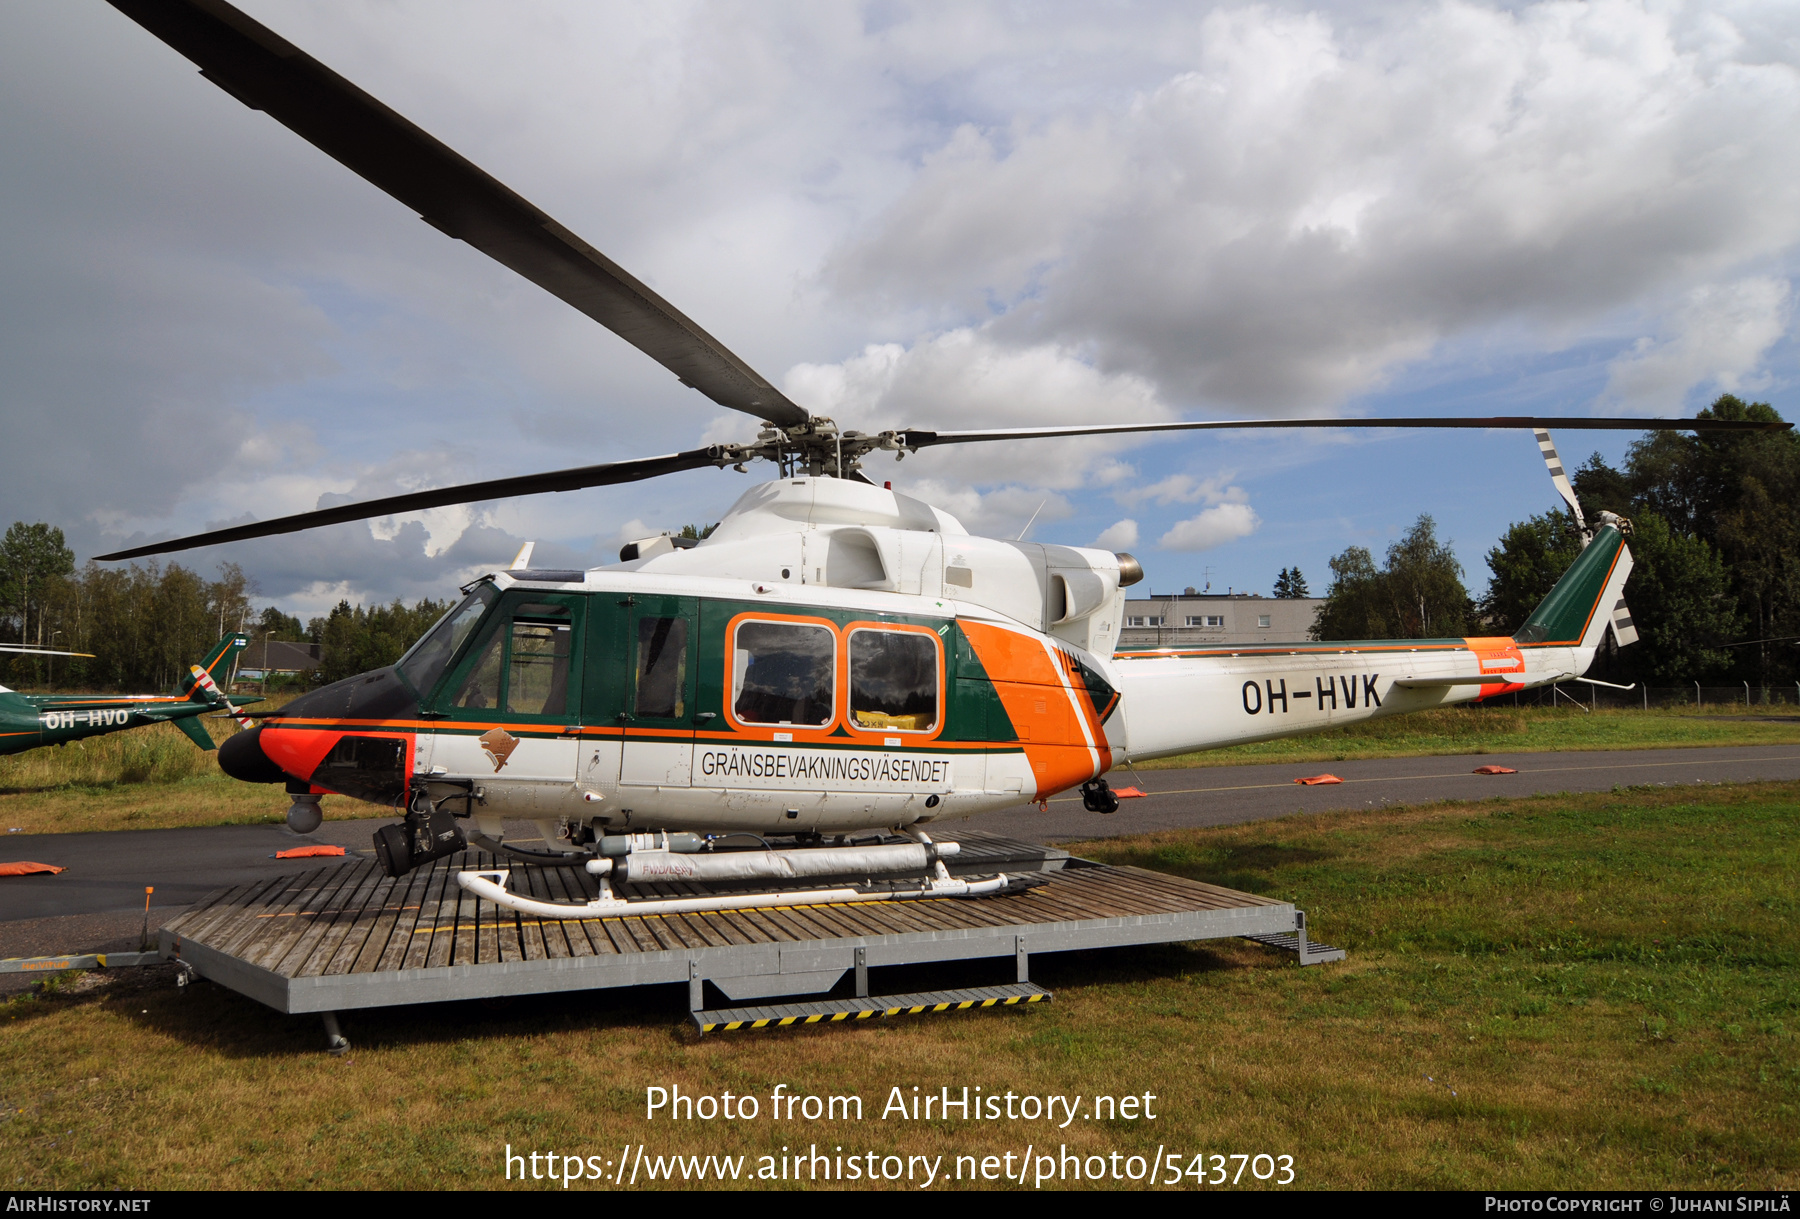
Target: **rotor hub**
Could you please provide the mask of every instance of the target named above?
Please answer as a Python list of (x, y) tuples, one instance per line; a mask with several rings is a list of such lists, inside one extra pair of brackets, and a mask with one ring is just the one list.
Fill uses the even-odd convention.
[(765, 421), (756, 441), (748, 444), (726, 444), (718, 446), (717, 466), (734, 466), (741, 471), (750, 460), (766, 460), (777, 464), (783, 477), (798, 476), (853, 477), (859, 474), (862, 459), (874, 451), (893, 451), (898, 457), (914, 450), (901, 430), (871, 434), (853, 430), (841, 430), (830, 417), (810, 416), (804, 424), (785, 428)]

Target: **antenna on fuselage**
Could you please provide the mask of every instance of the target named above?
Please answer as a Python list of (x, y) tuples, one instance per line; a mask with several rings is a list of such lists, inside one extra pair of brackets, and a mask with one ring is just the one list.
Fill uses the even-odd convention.
[(1047, 499), (1041, 501), (1015, 540), (1021, 542), (1041, 511), (1043, 506), (1047, 503)]

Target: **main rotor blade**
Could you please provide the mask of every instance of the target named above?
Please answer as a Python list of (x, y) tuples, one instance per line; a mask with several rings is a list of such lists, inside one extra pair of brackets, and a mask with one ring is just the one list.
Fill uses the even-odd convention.
[(901, 429), (896, 436), (909, 448), (923, 448), (937, 445), (991, 441), (1175, 431), (1259, 429), (1390, 428), (1538, 429), (1552, 427), (1577, 430), (1775, 431), (1792, 429), (1793, 423), (1737, 420), (1522, 417), (1446, 418), (1264, 419), (1212, 421), (1181, 421), (1145, 424), (1082, 425), (1019, 429), (995, 429), (951, 432), (922, 429)]
[(683, 382), (719, 404), (783, 426), (803, 425), (810, 416), (719, 342), (648, 287), (516, 193), (435, 138), (223, 0), (109, 0), (118, 9), (200, 67), (202, 74), (248, 107), (261, 110), (419, 214), (428, 224), (477, 248), (601, 323), (669, 369)]
[(101, 561), (117, 561), (293, 532), (323, 526), (518, 495), (565, 491), (629, 482), (718, 464), (718, 449), (709, 447), (675, 454), (453, 486), (333, 507), (156, 543), (96, 557)]

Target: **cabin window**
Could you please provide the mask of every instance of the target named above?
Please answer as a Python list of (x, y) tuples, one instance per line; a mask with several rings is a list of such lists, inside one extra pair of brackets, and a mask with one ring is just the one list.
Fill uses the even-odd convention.
[(428, 697), (452, 659), (499, 594), (493, 584), (484, 584), (439, 621), (399, 664), (400, 673), (419, 695)]
[(496, 709), (519, 715), (560, 715), (566, 710), (572, 636), (568, 610), (560, 606), (524, 604), (517, 607), (512, 621), (494, 632), (452, 702), (455, 707), (467, 709)]
[(566, 709), (571, 637), (570, 623), (515, 621), (512, 625), (505, 710), (511, 713), (529, 715), (560, 714)]
[(828, 626), (751, 620), (743, 622), (736, 628), (733, 653), (734, 714), (740, 722), (770, 725), (823, 726), (833, 721), (835, 697), (836, 635)]
[(637, 649), (632, 711), (635, 716), (657, 718), (680, 718), (686, 714), (685, 700), (688, 639), (688, 623), (684, 617), (644, 617), (637, 620)]
[(924, 732), (936, 727), (939, 704), (939, 657), (937, 636), (925, 633), (857, 629), (850, 634), (850, 716), (855, 725), (863, 729)]

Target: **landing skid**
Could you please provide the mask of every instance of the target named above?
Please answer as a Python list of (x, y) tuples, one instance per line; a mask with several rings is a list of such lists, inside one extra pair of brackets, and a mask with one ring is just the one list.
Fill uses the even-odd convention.
[[(980, 879), (952, 878), (943, 861), (961, 853), (957, 842), (935, 843), (921, 831), (905, 829), (900, 842), (874, 845), (714, 851), (696, 836), (647, 833), (614, 837), (617, 853), (585, 861), (584, 871), (598, 880), (599, 895), (584, 903), (547, 901), (509, 891), (510, 869), (471, 869), (456, 873), (456, 882), (465, 893), (522, 914), (559, 920), (634, 915), (694, 913), (738, 909), (824, 905), (863, 901), (980, 897), (1018, 891), (1029, 883), (1003, 873)], [(666, 896), (620, 897), (611, 888), (614, 880), (627, 885), (678, 883), (739, 890)], [(862, 884), (819, 885), (804, 882), (857, 876), (869, 878)], [(877, 875), (925, 874), (916, 880), (876, 882)]]
[(544, 918), (560, 920), (639, 915), (692, 913), (740, 909), (821, 905), (886, 900), (983, 897), (1015, 892), (1030, 886), (1033, 881), (1001, 874), (984, 880), (970, 881), (947, 877), (930, 879), (901, 889), (850, 886), (779, 891), (744, 892), (706, 896), (625, 899), (613, 895), (607, 887), (598, 898), (583, 904), (543, 901), (513, 893), (505, 887), (511, 873), (507, 869), (457, 872), (456, 881), (463, 891), (519, 913)]

